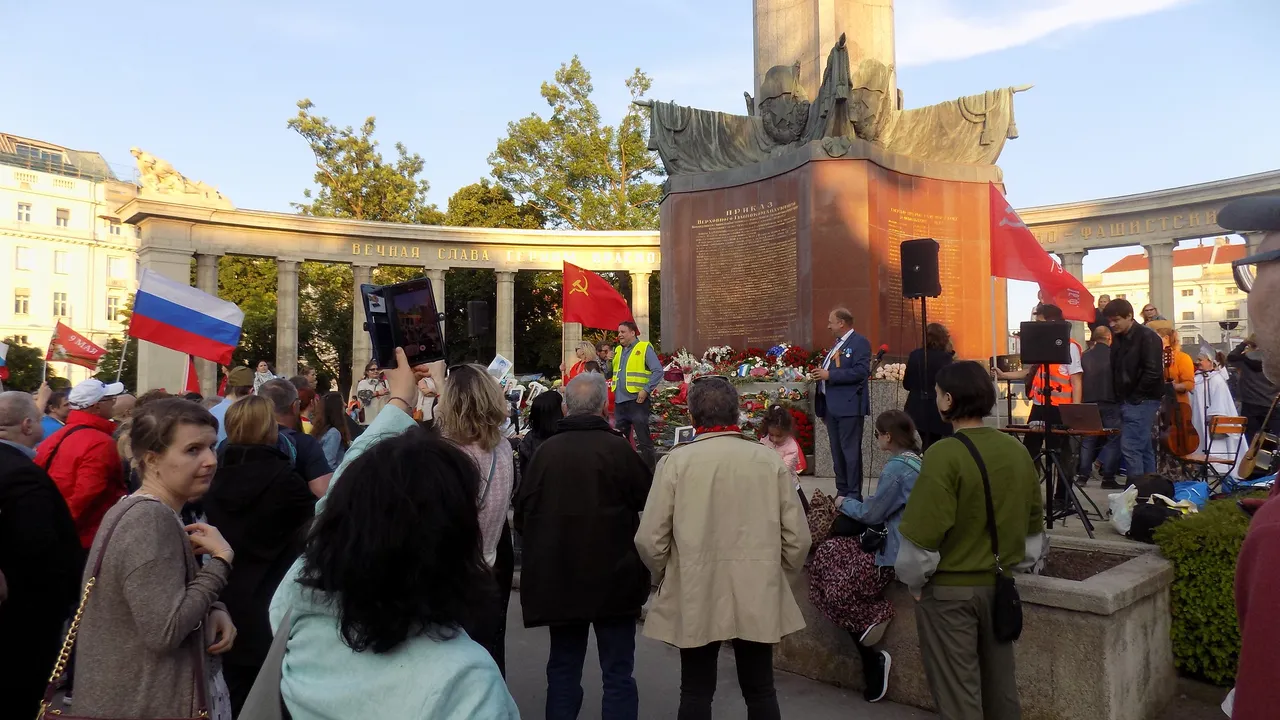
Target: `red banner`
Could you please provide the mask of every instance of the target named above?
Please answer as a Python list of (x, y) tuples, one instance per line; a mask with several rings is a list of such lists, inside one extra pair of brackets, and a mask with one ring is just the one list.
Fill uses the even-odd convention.
[(106, 350), (85, 338), (79, 333), (59, 322), (56, 326), (46, 356), (46, 362), (62, 362), (79, 365), (95, 371), (99, 362), (105, 354)]
[(564, 322), (578, 322), (587, 327), (616, 330), (620, 323), (634, 319), (626, 301), (607, 281), (597, 274), (565, 262), (563, 272), (563, 294), (562, 305)]
[(1046, 302), (1060, 306), (1066, 319), (1090, 322), (1095, 319), (1094, 298), (1081, 281), (1065, 271), (1062, 267), (1039, 243), (994, 184), (990, 184), (990, 227), (991, 271), (993, 276), (1038, 283)]

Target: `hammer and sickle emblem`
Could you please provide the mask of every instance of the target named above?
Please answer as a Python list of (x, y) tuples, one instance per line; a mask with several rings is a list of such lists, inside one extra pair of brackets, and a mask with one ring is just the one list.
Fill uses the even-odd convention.
[(1027, 226), (1018, 217), (1012, 207), (1013, 206), (1006, 206), (1005, 215), (998, 224), (1002, 226), (1019, 227), (1025, 228)]
[(572, 287), (570, 294), (581, 292), (584, 295), (589, 296), (588, 289), (588, 283), (587, 278), (583, 277), (574, 281), (571, 286)]

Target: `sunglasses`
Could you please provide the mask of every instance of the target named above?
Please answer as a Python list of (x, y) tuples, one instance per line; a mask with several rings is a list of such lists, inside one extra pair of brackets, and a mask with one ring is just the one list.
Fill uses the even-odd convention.
[(1251, 292), (1256, 276), (1255, 266), (1280, 260), (1280, 248), (1250, 256), (1233, 261), (1232, 265), (1233, 275), (1238, 289), (1247, 294)]

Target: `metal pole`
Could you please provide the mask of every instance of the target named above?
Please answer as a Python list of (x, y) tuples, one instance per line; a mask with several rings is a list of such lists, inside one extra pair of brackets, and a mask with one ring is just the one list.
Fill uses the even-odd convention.
[[(117, 374), (115, 380), (116, 384), (121, 381), (122, 373), (127, 355), (127, 350), (131, 337), (125, 334), (121, 349), (121, 353), (117, 368)], [(134, 388), (135, 392), (138, 388)]]

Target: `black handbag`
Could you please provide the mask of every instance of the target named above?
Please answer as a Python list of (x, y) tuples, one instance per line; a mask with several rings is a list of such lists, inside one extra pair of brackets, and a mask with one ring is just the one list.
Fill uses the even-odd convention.
[(995, 592), (992, 605), (993, 634), (998, 643), (1008, 643), (1016, 641), (1020, 636), (1023, 624), (1023, 614), (1021, 600), (1012, 577), (1006, 575), (1000, 558), (991, 487), (987, 470), (978, 450), (969, 438), (963, 432), (953, 435), (965, 445), (977, 465), (983, 480), (987, 526), (995, 562)]
[(883, 547), (887, 537), (887, 529), (884, 523), (869, 525), (839, 513), (832, 524), (830, 535), (842, 537), (857, 537), (861, 548), (866, 554), (877, 554)]

